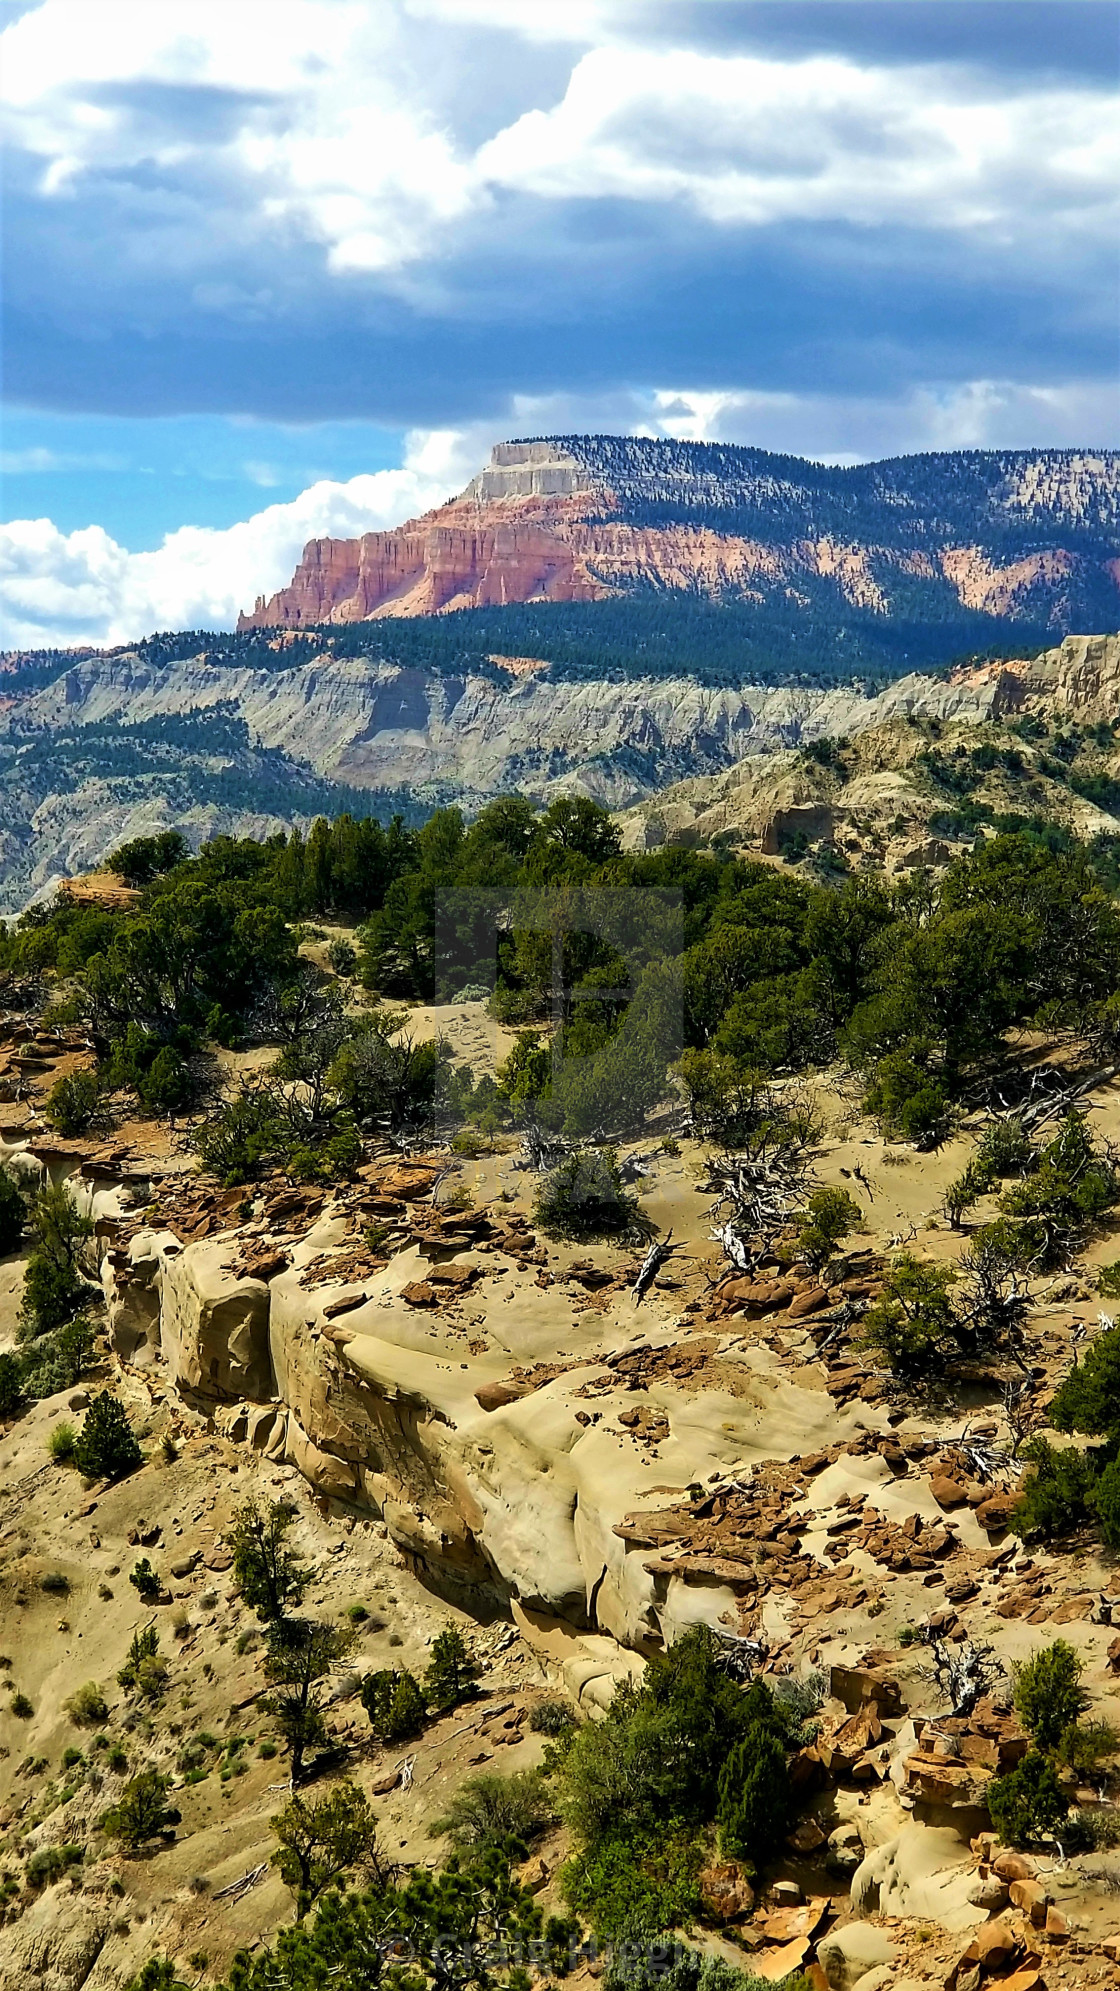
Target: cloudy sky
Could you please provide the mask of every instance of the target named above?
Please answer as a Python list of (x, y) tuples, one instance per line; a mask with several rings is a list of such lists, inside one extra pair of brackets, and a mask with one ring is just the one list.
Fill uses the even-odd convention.
[(229, 625), (239, 606), (285, 582), (306, 537), (397, 523), (454, 492), (501, 436), (593, 429), (736, 440), (840, 461), (950, 446), (1120, 445), (1117, 387), (1120, 0), (0, 0), (0, 90), (6, 126), (3, 515), (0, 531), (0, 643), (119, 641), (157, 627)]

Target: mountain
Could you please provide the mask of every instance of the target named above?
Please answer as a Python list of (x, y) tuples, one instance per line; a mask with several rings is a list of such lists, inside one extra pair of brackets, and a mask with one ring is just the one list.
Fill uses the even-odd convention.
[(458, 499), (396, 530), (309, 543), (290, 585), (239, 618), (239, 629), (302, 628), (529, 603), (592, 603), (656, 593), (664, 616), (675, 598), (701, 597), (752, 605), (760, 624), (776, 611), (838, 632), (857, 618), (939, 629), (944, 657), (977, 641), (977, 617), (1062, 634), (1115, 622), (1120, 589), (1120, 453), (1060, 450), (945, 452), (838, 468), (740, 446), (606, 436), (564, 436), (501, 443)]

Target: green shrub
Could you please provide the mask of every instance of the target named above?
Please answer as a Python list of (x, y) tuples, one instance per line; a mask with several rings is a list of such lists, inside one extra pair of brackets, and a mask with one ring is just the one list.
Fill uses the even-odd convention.
[(1041, 1750), (1052, 1750), (1057, 1747), (1063, 1734), (1091, 1706), (1091, 1698), (1080, 1685), (1084, 1663), (1076, 1650), (1060, 1637), (1013, 1670), (1015, 1708), (1024, 1727)]
[(1112, 1724), (1103, 1719), (1090, 1722), (1073, 1721), (1062, 1733), (1057, 1750), (1058, 1759), (1081, 1781), (1090, 1779), (1099, 1772), (1102, 1763), (1116, 1755), (1120, 1745), (1120, 1735)]
[(148, 1558), (146, 1557), (137, 1562), (129, 1576), (130, 1584), (136, 1589), (142, 1600), (149, 1601), (159, 1596), (162, 1588), (161, 1579), (154, 1570)]
[(65, 1573), (57, 1570), (48, 1570), (41, 1574), (39, 1580), (39, 1588), (48, 1594), (65, 1595), (70, 1591), (70, 1582)]
[(840, 1242), (851, 1233), (864, 1231), (866, 1227), (860, 1207), (845, 1189), (833, 1187), (822, 1187), (812, 1192), (808, 1199), (806, 1210), (794, 1219), (798, 1253), (815, 1272), (821, 1272), (833, 1257)]
[(102, 1827), (109, 1836), (119, 1839), (127, 1850), (135, 1851), (151, 1839), (165, 1832), (179, 1817), (166, 1800), (171, 1779), (160, 1772), (149, 1770), (140, 1773), (125, 1786), (117, 1802), (102, 1819)]
[(34, 1714), (34, 1707), (29, 1697), (18, 1690), (12, 1694), (9, 1704), (9, 1711), (15, 1718), (23, 1720), (30, 1719)]
[(1075, 1532), (1091, 1520), (1100, 1492), (1093, 1460), (1075, 1447), (1055, 1447), (1038, 1435), (1023, 1445), (1022, 1457), (1033, 1469), (1023, 1481), (1021, 1491), (1009, 1518), (1010, 1529), (1026, 1538), (1056, 1539)]
[(105, 1392), (92, 1399), (74, 1449), (74, 1464), (88, 1478), (119, 1481), (142, 1464), (142, 1455), (126, 1413), (118, 1399)]
[(1101, 1537), (1107, 1547), (1115, 1551), (1120, 1548), (1120, 1462), (1112, 1461), (1100, 1472), (1093, 1489), (1093, 1504)]
[(385, 1669), (365, 1676), (361, 1688), (361, 1698), (375, 1734), (382, 1743), (389, 1744), (413, 1738), (422, 1732), (427, 1716), (427, 1709), (423, 1693), (414, 1677), (406, 1670)]
[(549, 1699), (537, 1704), (530, 1713), (529, 1726), (531, 1730), (553, 1739), (568, 1737), (578, 1726), (578, 1719), (569, 1705), (560, 1699)]
[(620, 1943), (691, 1925), (703, 1907), (699, 1875), (704, 1851), (693, 1833), (680, 1829), (659, 1832), (651, 1828), (637, 1834), (619, 1833), (607, 1836), (570, 1858), (561, 1871), (560, 1882), (566, 1903), (603, 1939)]
[(22, 1240), (27, 1218), (27, 1207), (24, 1197), (10, 1173), (6, 1169), (0, 1168), (0, 1258), (18, 1251)]
[(118, 1684), (127, 1689), (136, 1688), (142, 1668), (158, 1655), (159, 1633), (153, 1624), (137, 1630), (133, 1635), (126, 1660), (117, 1675)]
[(64, 1464), (70, 1463), (73, 1458), (77, 1436), (75, 1427), (66, 1420), (61, 1420), (49, 1433), (47, 1443), (48, 1454), (55, 1463)]
[(717, 1816), (721, 1845), (730, 1856), (761, 1865), (770, 1857), (788, 1827), (790, 1796), (783, 1731), (785, 1727), (768, 1686), (757, 1680), (743, 1697), (747, 1723), (740, 1740), (731, 1747), (719, 1776)]
[(472, 1675), (477, 1671), (461, 1633), (453, 1625), (441, 1631), (433, 1641), (430, 1660), (424, 1676), (424, 1695), (428, 1705), (434, 1712), (444, 1712), (459, 1705), (471, 1691)]
[(32, 1248), (26, 1270), (23, 1295), (23, 1314), (33, 1333), (43, 1335), (61, 1327), (77, 1313), (90, 1290), (90, 1281), (83, 1276), (81, 1261), (83, 1248), (94, 1232), (91, 1220), (80, 1215), (64, 1184), (45, 1184), (35, 1195), (30, 1206), (29, 1220), (32, 1237)]
[(878, 1119), (886, 1136), (907, 1140), (923, 1151), (931, 1150), (946, 1140), (952, 1129), (954, 1114), (944, 1084), (908, 1052), (889, 1053), (878, 1064), (863, 1101), (864, 1110)]
[(531, 1841), (553, 1821), (554, 1813), (547, 1799), (540, 1773), (530, 1769), (507, 1777), (493, 1774), (470, 1777), (456, 1790), (446, 1815), (432, 1825), (432, 1835), (449, 1835), (458, 1851), (472, 1853), (493, 1847), (505, 1847), (512, 1856), (523, 1857)]
[(23, 1377), (23, 1364), (18, 1355), (10, 1351), (1, 1351), (0, 1356), (0, 1417), (5, 1419), (19, 1416), (26, 1402)]
[(550, 1237), (577, 1240), (612, 1237), (647, 1241), (655, 1229), (635, 1198), (624, 1189), (615, 1151), (590, 1149), (571, 1154), (546, 1176), (537, 1189), (533, 1213), (540, 1228)]
[(63, 1703), (72, 1723), (80, 1727), (98, 1727), (108, 1718), (109, 1706), (102, 1689), (96, 1682), (90, 1681), (79, 1688)]
[(1111, 1298), (1120, 1298), (1120, 1260), (1116, 1260), (1099, 1268), (1097, 1282), (1097, 1290), (1103, 1296)]
[(336, 938), (330, 942), (327, 950), (328, 960), (333, 971), (339, 977), (348, 978), (354, 975), (357, 967), (358, 958), (357, 951), (351, 942), (343, 938)]
[(81, 1864), (84, 1858), (84, 1848), (77, 1843), (41, 1847), (30, 1855), (25, 1871), (28, 1886), (35, 1889), (48, 1885), (69, 1869)]
[(58, 1078), (48, 1095), (46, 1113), (53, 1127), (65, 1138), (75, 1137), (106, 1121), (100, 1083), (96, 1072), (81, 1070)]
[(1008, 1844), (1021, 1847), (1035, 1842), (1055, 1832), (1069, 1811), (1069, 1800), (1063, 1790), (1050, 1760), (1037, 1750), (1031, 1750), (1012, 1771), (988, 1784), (987, 1798), (991, 1818), (1001, 1838)]
[(1053, 1399), (1049, 1415), (1055, 1429), (1066, 1432), (1076, 1432), (1105, 1440), (1114, 1449), (1120, 1446), (1120, 1327), (1113, 1327), (1100, 1334), (1062, 1382)]
[(912, 1376), (927, 1371), (954, 1334), (954, 1315), (949, 1293), (958, 1276), (954, 1267), (922, 1260), (905, 1251), (895, 1258), (885, 1276), (883, 1293), (868, 1308), (863, 1318), (861, 1340), (882, 1354), (894, 1371)]
[(189, 1070), (178, 1050), (171, 1045), (164, 1045), (156, 1053), (147, 1069), (138, 1080), (136, 1089), (141, 1103), (152, 1114), (175, 1113), (183, 1109), (190, 1099), (191, 1083)]

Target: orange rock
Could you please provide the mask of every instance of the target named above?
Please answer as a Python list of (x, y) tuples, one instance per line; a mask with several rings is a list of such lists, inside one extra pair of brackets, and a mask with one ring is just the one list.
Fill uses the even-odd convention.
[(1048, 1896), (1042, 1884), (1037, 1879), (1016, 1879), (1011, 1881), (1009, 1889), (1011, 1903), (1027, 1915), (1034, 1926), (1041, 1927), (1045, 1922), (1048, 1903)]

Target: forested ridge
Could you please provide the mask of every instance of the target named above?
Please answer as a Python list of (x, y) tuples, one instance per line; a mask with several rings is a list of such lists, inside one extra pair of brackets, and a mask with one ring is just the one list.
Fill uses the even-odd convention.
[[(692, 591), (648, 588), (595, 602), (513, 604), (426, 617), (392, 618), (294, 633), (279, 642), (265, 630), (164, 632), (102, 654), (128, 656), (159, 669), (198, 657), (227, 670), (290, 671), (322, 658), (378, 660), (439, 678), (481, 677), (509, 684), (501, 659), (528, 657), (547, 663), (551, 681), (689, 678), (707, 684), (803, 684), (827, 687), (858, 682), (873, 690), (912, 671), (937, 671), (976, 655), (1028, 656), (1052, 640), (1043, 621), (1015, 621), (964, 610), (947, 584), (913, 604), (914, 614), (890, 618), (850, 607), (833, 583), (810, 579), (798, 587), (806, 602), (720, 600)], [(62, 676), (77, 660), (72, 652), (13, 653), (5, 660), (2, 681), (14, 693), (34, 691)]]

